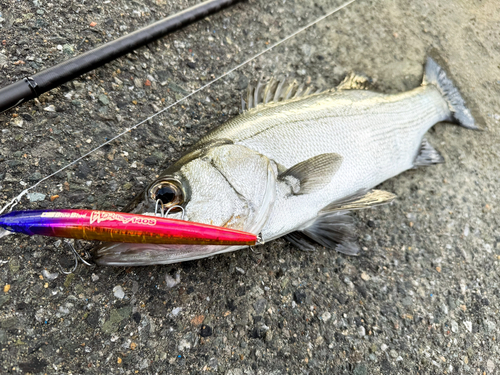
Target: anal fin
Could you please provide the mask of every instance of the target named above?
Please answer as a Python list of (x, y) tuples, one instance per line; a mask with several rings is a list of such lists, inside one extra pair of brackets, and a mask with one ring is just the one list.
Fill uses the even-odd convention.
[(444, 159), (440, 153), (434, 148), (429, 143), (426, 138), (422, 138), (422, 142), (417, 155), (414, 162), (414, 167), (427, 166), (435, 164), (439, 164), (444, 162)]

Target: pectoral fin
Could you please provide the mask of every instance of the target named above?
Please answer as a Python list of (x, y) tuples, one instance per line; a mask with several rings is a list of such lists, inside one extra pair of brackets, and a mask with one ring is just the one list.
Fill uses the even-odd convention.
[(343, 159), (339, 154), (333, 153), (324, 154), (318, 155), (295, 165), (280, 175), (279, 179), (290, 185), (294, 194), (298, 195), (312, 193), (320, 190), (327, 186), (331, 181), (333, 177), (340, 167)]

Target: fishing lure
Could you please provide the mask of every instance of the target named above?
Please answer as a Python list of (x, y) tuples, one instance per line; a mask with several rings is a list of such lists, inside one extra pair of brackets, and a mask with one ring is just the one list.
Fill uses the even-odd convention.
[(115, 242), (163, 244), (218, 245), (255, 245), (257, 241), (257, 235), (232, 229), (187, 221), (135, 214), (116, 212), (78, 209), (79, 210), (48, 210), (14, 211), (0, 216), (0, 226), (8, 231), (31, 235), (35, 235)]

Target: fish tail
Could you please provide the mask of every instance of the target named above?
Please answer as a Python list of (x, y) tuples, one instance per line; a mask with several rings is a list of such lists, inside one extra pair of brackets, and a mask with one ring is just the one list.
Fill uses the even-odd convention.
[(433, 58), (427, 57), (425, 68), (425, 72), (423, 80), (423, 85), (435, 85), (447, 103), (452, 115), (451, 120), (468, 129), (479, 129), (476, 124), (476, 122), (470, 110), (466, 107), (464, 99), (444, 70)]

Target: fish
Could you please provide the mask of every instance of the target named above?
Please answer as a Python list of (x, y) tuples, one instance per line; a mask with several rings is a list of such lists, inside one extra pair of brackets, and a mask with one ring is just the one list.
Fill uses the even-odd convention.
[[(243, 104), (243, 112), (206, 135), (176, 162), (165, 170), (124, 208), (125, 212), (151, 214), (157, 201), (161, 201), (165, 210), (182, 205), (186, 220), (236, 229), (258, 235), (262, 244), (283, 237), (302, 250), (313, 250), (319, 245), (350, 255), (359, 254), (352, 211), (389, 203), (396, 197), (393, 193), (374, 189), (377, 185), (409, 169), (443, 162), (443, 156), (425, 139), (425, 133), (438, 122), (450, 122), (468, 129), (478, 129), (475, 119), (449, 75), (434, 58), (427, 56), (422, 84), (417, 88), (397, 94), (386, 94), (370, 90), (369, 78), (351, 73), (338, 87), (313, 94), (294, 83), (287, 84), (283, 81), (273, 80), (249, 90)], [(104, 243), (93, 250), (96, 264), (115, 266), (131, 266), (173, 263), (197, 259), (237, 250), (244, 246), (209, 246)], [(172, 218), (180, 218), (182, 213), (173, 211)]]

